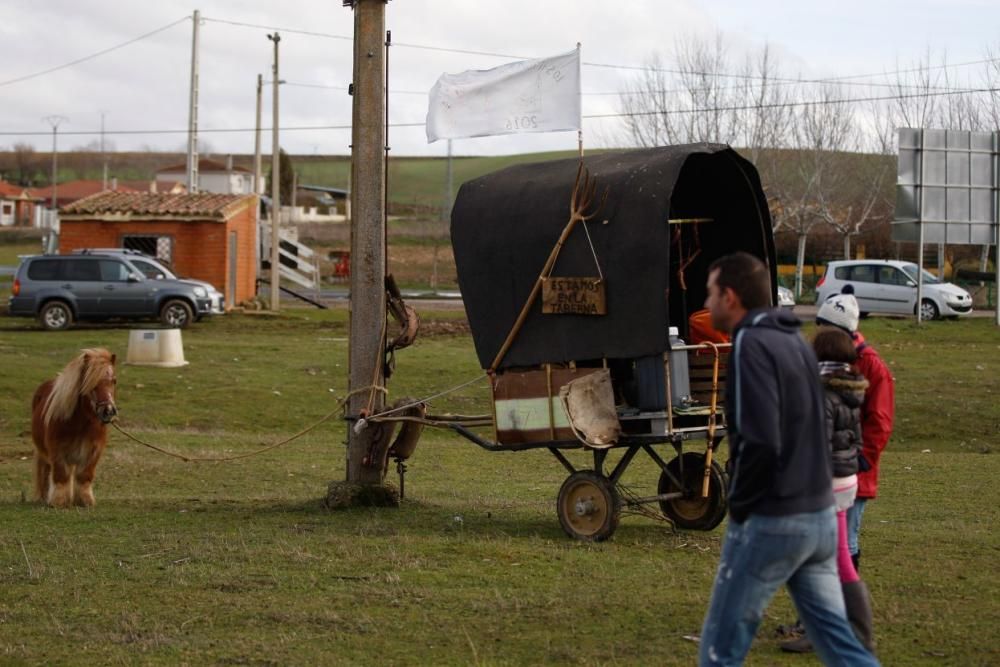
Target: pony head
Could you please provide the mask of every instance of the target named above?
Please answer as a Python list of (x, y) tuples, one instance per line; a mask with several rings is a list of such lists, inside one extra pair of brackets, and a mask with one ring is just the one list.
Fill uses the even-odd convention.
[(115, 399), (115, 390), (117, 382), (115, 374), (116, 355), (103, 348), (89, 348), (81, 350), (80, 354), (61, 371), (54, 382), (53, 388), (44, 409), (44, 419), (46, 423), (56, 420), (67, 420), (73, 413), (80, 399), (83, 398), (97, 417), (104, 423), (109, 423), (117, 414)]

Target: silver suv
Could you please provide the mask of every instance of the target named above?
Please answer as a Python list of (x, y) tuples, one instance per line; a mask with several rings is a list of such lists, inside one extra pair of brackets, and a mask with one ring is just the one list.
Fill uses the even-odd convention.
[(66, 329), (76, 320), (97, 321), (111, 319), (157, 319), (167, 327), (184, 328), (195, 318), (211, 314), (212, 302), (205, 287), (176, 280), (149, 280), (126, 256), (93, 253), (84, 255), (43, 255), (24, 258), (15, 274), (9, 306), (9, 314), (14, 316), (37, 317), (42, 327), (48, 330)]
[[(138, 250), (122, 248), (89, 248), (73, 250), (73, 254), (99, 254), (123, 256), (148, 279), (163, 280), (161, 279), (177, 280), (194, 285), (200, 285), (207, 291), (211, 304), (211, 313), (215, 315), (225, 314), (225, 302), (224, 295), (209, 282), (190, 278), (181, 278), (157, 259)], [(196, 321), (201, 318), (196, 313)]]

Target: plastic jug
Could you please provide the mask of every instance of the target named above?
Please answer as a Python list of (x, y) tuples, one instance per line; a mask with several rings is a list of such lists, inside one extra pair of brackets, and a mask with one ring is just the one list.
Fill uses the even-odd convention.
[(687, 344), (679, 337), (679, 331), (677, 327), (670, 327), (668, 333), (671, 350), (669, 354), (669, 365), (670, 383), (671, 405), (675, 408), (688, 406), (691, 402), (690, 393), (690, 385), (688, 361), (688, 350), (676, 348)]

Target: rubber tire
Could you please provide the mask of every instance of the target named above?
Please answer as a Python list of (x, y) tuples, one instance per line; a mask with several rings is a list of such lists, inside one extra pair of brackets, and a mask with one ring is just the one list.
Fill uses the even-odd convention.
[[(612, 482), (606, 477), (592, 470), (574, 472), (569, 475), (562, 485), (558, 494), (556, 511), (561, 525), (568, 536), (583, 541), (598, 542), (606, 540), (612, 536), (617, 528), (620, 516), (621, 505), (619, 496)], [(573, 524), (574, 517), (567, 514), (564, 510), (570, 496), (575, 490), (589, 485), (602, 496), (601, 500), (609, 510), (600, 519), (600, 523), (593, 532), (580, 531)]]
[(868, 319), (868, 318), (870, 314), (868, 311), (863, 311), (859, 312), (859, 318), (862, 319)]
[[(658, 486), (658, 494), (684, 491), (686, 496), (673, 500), (663, 500), (659, 502), (662, 513), (679, 528), (710, 531), (719, 524), (725, 516), (727, 505), (728, 478), (720, 465), (713, 460), (711, 466), (708, 498), (701, 498), (704, 467), (704, 453), (687, 452), (671, 460), (667, 465), (669, 472), (685, 486), (680, 490), (666, 472), (661, 471)], [(681, 456), (683, 457), (684, 478), (681, 477)]]
[(186, 328), (194, 319), (192, 309), (188, 303), (180, 299), (170, 299), (164, 303), (160, 310), (159, 320), (165, 327), (182, 329)]
[[(925, 298), (922, 302), (921, 315), (921, 320), (936, 320), (940, 318), (940, 312), (938, 306), (930, 299)], [(930, 315), (929, 317), (923, 312), (926, 307)]]
[(56, 331), (68, 329), (73, 323), (74, 319), (73, 312), (69, 304), (64, 301), (58, 300), (54, 300), (45, 304), (38, 315), (39, 322), (44, 329), (50, 331)]

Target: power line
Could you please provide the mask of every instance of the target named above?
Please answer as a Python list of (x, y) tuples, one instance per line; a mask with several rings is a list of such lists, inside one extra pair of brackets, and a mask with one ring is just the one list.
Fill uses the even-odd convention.
[[(944, 69), (952, 69), (997, 62), (999, 58), (988, 58), (979, 60), (948, 64), (932, 65), (872, 73), (845, 75), (833, 77), (809, 79), (796, 77), (769, 77), (751, 74), (723, 72), (687, 71), (673, 68), (581, 61), (582, 65), (596, 68), (615, 69), (638, 71), (653, 71), (666, 73), (752, 80), (766, 80), (786, 84), (819, 84), (837, 82), (847, 85), (857, 85), (883, 87), (896, 87), (896, 84), (888, 83), (853, 82), (849, 79), (876, 77)], [(538, 57), (515, 54), (446, 47), (404, 42), (393, 42), (393, 46), (421, 50), (521, 60), (532, 59)], [(206, 18), (203, 20), (264, 30), (278, 30), (295, 34), (342, 40), (353, 40), (351, 36), (294, 29), (220, 19)], [(945, 89), (956, 93), (958, 89)]]
[(802, 107), (882, 101), (889, 101), (918, 98), (933, 97), (967, 94), (992, 93), (1000, 92), (1000, 88), (983, 88), (958, 91), (946, 91), (885, 96), (875, 96), (860, 98), (847, 98), (828, 100), (817, 100), (728, 106), (691, 109), (670, 109), (649, 111), (583, 115), (583, 119), (601, 119), (605, 118), (684, 114), (693, 113), (711, 113), (729, 111), (737, 111)]
[[(707, 107), (684, 109), (668, 109), (664, 110), (583, 115), (582, 119), (590, 120), (599, 119), (637, 117), (665, 114), (670, 115), (800, 107), (896, 100), (966, 94), (993, 93), (1000, 92), (1000, 88), (982, 88), (963, 91), (948, 91), (924, 93), (825, 100), (810, 100), (778, 103)], [(105, 130), (106, 135), (135, 135), (186, 134), (188, 129), (153, 129), (151, 130)], [(279, 127), (280, 131), (351, 130), (351, 124), (338, 125), (286, 126)], [(200, 129), (199, 132), (214, 133), (232, 133), (255, 132), (257, 128), (216, 128), (214, 129)], [(0, 136), (47, 136), (49, 132), (39, 131), (17, 132), (11, 131), (0, 131)], [(388, 125), (393, 128), (416, 127), (425, 127), (425, 122), (392, 123)], [(100, 130), (62, 131), (61, 135), (91, 135), (100, 134)], [(260, 128), (264, 131), (270, 131), (270, 128)]]
[(271, 26), (221, 19), (203, 17), (202, 20), (206, 22), (211, 22), (271, 31), (278, 31), (282, 33), (286, 33), (340, 40), (353, 41), (353, 36), (341, 35), (282, 27)]
[(0, 87), (31, 79), (61, 70), (88, 61), (132, 44), (155, 35), (190, 19), (189, 15), (185, 17), (159, 28), (122, 43), (61, 65), (37, 72), (1, 82)]

